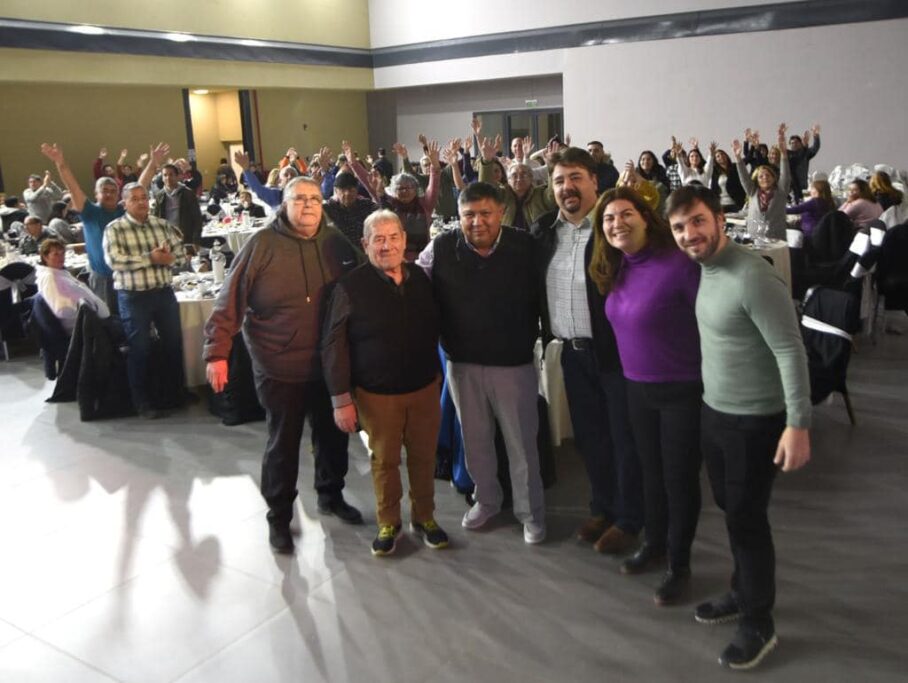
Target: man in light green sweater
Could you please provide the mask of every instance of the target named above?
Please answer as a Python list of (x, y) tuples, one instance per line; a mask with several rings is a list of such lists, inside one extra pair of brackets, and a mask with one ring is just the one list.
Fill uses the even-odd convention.
[(776, 469), (792, 472), (809, 462), (810, 385), (804, 346), (787, 286), (770, 265), (757, 254), (729, 240), (724, 233), (724, 218), (718, 198), (706, 187), (686, 186), (671, 194), (666, 211), (678, 246), (702, 266), (702, 276), (695, 308), (701, 341), (704, 402), (702, 417), (702, 449), (716, 503), (723, 510), (735, 565), (730, 592), (718, 599), (697, 606), (695, 617), (698, 622), (712, 624), (741, 619), (736, 634), (719, 658), (721, 664), (736, 670), (754, 668), (777, 643), (772, 614), (775, 595), (775, 557), (767, 510)]

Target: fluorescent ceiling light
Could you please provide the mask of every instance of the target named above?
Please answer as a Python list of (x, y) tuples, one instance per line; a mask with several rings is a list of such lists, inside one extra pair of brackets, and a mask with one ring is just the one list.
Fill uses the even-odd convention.
[(166, 33), (163, 38), (176, 42), (189, 42), (195, 39), (193, 35), (182, 33)]
[(243, 39), (239, 41), (240, 45), (251, 47), (263, 47), (267, 45), (262, 41), (251, 39)]
[(106, 32), (104, 29), (98, 26), (90, 25), (75, 25), (68, 27), (67, 31), (88, 35), (102, 35)]
[(191, 91), (191, 93), (197, 95), (205, 95), (209, 94), (209, 90), (205, 89), (195, 89)]

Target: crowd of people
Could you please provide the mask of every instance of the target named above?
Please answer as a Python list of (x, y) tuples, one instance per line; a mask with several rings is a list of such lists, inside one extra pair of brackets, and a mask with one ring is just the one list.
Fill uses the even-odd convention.
[[(765, 260), (725, 235), (725, 212), (741, 212), (768, 225), (770, 237), (785, 237), (786, 213), (800, 213), (805, 236), (837, 205), (826, 180), (809, 181), (808, 164), (820, 148), (820, 127), (789, 137), (783, 123), (771, 148), (752, 130), (731, 144), (731, 156), (712, 142), (705, 157), (692, 137), (687, 151), (676, 138), (661, 159), (648, 149), (618, 169), (598, 140), (583, 149), (554, 137), (535, 153), (532, 139), (514, 138), (506, 155), (500, 136), (485, 138), (475, 118), (466, 137), (442, 143), (419, 136), (423, 154), (414, 164), (404, 144), (393, 145), (401, 168), (396, 175), (384, 149), (362, 158), (345, 140), (337, 157), (325, 146), (306, 160), (292, 146), (269, 174), (243, 151), (235, 155), (239, 178), (224, 158), (206, 200), (215, 205), (237, 196), (241, 209), (269, 219), (235, 255), (205, 328), (204, 358), (211, 387), (218, 393), (228, 384), (230, 350), (240, 330), (251, 357), (257, 395), (266, 413), (267, 438), (261, 477), (271, 547), (277, 553), (293, 553), (292, 520), (304, 423), (310, 423), (319, 511), (358, 525), (364, 517), (343, 498), (350, 434), (363, 429), (369, 437), (378, 529), (370, 551), (378, 557), (393, 553), (402, 528), (401, 450), (406, 448), (411, 528), (431, 549), (445, 548), (450, 540), (434, 516), (434, 478), (442, 373), (447, 379), (462, 429), (466, 467), (476, 487), (461, 527), (480, 530), (501, 512), (505, 496), (498, 473), (494, 434), (504, 436), (514, 511), (528, 545), (546, 540), (546, 506), (540, 471), (535, 343), (561, 341), (560, 359), (575, 443), (588, 477), (589, 513), (575, 535), (599, 552), (623, 556), (621, 573), (663, 572), (653, 595), (657, 605), (678, 605), (690, 594), (691, 556), (701, 505), (699, 470), (705, 461), (714, 500), (723, 509), (735, 568), (729, 592), (696, 607), (695, 620), (708, 624), (739, 620), (738, 630), (719, 661), (736, 670), (754, 667), (777, 643), (773, 619), (775, 558), (767, 510), (775, 474), (800, 468), (809, 461), (810, 388), (804, 349), (788, 286)], [(43, 266), (38, 289), (70, 331), (79, 301), (121, 320), (128, 344), (127, 367), (134, 407), (144, 418), (162, 417), (146, 387), (152, 323), (164, 349), (160, 371), (182, 387), (182, 345), (178, 307), (171, 285), (174, 266), (200, 247), (205, 216), (200, 173), (162, 142), (128, 166), (126, 149), (112, 166), (103, 147), (95, 164), (94, 202), (81, 189), (58, 144), (41, 145), (66, 189), (66, 200), (49, 172), (29, 177), (24, 207), (9, 197), (3, 215), (21, 218), (19, 249), (40, 251)], [(885, 173), (852, 182), (842, 210), (860, 226), (903, 200)], [(87, 285), (63, 270), (64, 249), (76, 239), (82, 242), (91, 267)]]

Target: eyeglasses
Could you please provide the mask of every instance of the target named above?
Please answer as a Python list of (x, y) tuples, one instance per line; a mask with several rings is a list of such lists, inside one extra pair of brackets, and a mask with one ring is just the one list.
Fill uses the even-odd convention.
[(306, 205), (313, 204), (322, 204), (322, 197), (319, 195), (294, 195), (289, 198), (289, 201)]

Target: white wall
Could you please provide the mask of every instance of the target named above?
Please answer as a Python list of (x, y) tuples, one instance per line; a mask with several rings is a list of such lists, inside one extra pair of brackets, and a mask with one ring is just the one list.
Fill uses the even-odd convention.
[[(908, 167), (908, 130), (904, 116), (908, 79), (904, 66), (908, 61), (908, 19), (805, 29), (593, 47), (566, 51), (564, 78), (565, 129), (577, 138), (600, 137), (620, 161), (637, 154), (645, 146), (664, 151), (673, 133), (684, 137), (698, 135), (703, 146), (713, 138), (730, 151), (730, 141), (748, 127), (759, 129), (764, 140), (774, 137), (779, 121), (787, 122), (793, 132), (801, 132), (815, 121), (822, 125), (822, 147), (811, 168), (828, 169), (839, 163), (888, 163), (900, 168)], [(590, 82), (592, 73), (600, 74), (596, 82)]]
[(455, 137), (464, 137), (468, 132), (473, 112), (525, 109), (525, 99), (537, 99), (537, 108), (561, 107), (563, 102), (561, 76), (449, 85), (440, 85), (372, 93), (368, 94), (369, 122), (369, 136), (373, 147), (384, 146), (388, 148), (395, 141), (404, 142), (413, 158), (420, 148), (416, 136), (421, 133), (444, 142)]
[(414, 0), (369, 0), (369, 19), (372, 48), (376, 48), (511, 31), (516, 31), (635, 17), (800, 1), (796, 0), (638, 0), (631, 2), (624, 0), (562, 0), (543, 2), (532, 0), (461, 0), (457, 2), (445, 2)]
[[(410, 86), (460, 83), (464, 98), (481, 97), (490, 79), (521, 78), (562, 74), (565, 129), (576, 139), (601, 138), (619, 160), (634, 157), (645, 147), (662, 152), (673, 133), (685, 138), (696, 134), (704, 145), (714, 137), (726, 150), (746, 126), (761, 130), (764, 140), (772, 137), (780, 121), (788, 122), (791, 132), (801, 132), (815, 121), (823, 126), (823, 146), (811, 168), (828, 170), (841, 163), (887, 163), (900, 168), (908, 168), (908, 129), (903, 120), (908, 87), (908, 19), (577, 48), (442, 61), (375, 69), (375, 86), (398, 103)], [(451, 8), (426, 2), (439, 17), (425, 24), (418, 20), (427, 9), (405, 0), (382, 0), (380, 14), (370, 13), (374, 46), (383, 40), (385, 16), (405, 6), (418, 19), (397, 24), (398, 44), (435, 37), (444, 29), (444, 37), (521, 27), (573, 23), (630, 14), (634, 15), (756, 3), (716, 0), (625, 3), (591, 3), (572, 0), (541, 10), (514, 14), (507, 23), (498, 14), (501, 5), (514, 9), (518, 3), (502, 2), (480, 13), (478, 1), (466, 0)], [(398, 108), (400, 136), (415, 134), (420, 116), (446, 130), (468, 107), (430, 97), (421, 104)], [(513, 99), (521, 103), (525, 97), (515, 92)]]

